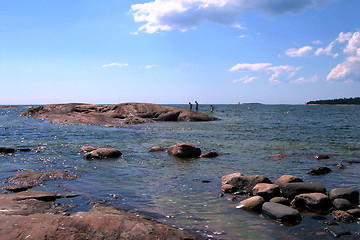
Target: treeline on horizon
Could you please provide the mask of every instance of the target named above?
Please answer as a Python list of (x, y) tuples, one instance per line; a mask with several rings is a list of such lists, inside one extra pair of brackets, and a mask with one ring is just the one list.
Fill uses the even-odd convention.
[(336, 105), (341, 104), (356, 105), (360, 105), (360, 97), (356, 97), (354, 98), (344, 98), (338, 99), (322, 100), (310, 101), (305, 104), (321, 104)]

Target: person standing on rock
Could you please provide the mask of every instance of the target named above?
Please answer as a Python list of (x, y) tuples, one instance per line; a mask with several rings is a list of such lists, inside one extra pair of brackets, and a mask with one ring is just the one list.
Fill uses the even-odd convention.
[(189, 110), (192, 111), (192, 105), (190, 101), (189, 104)]
[(196, 107), (196, 112), (198, 112), (198, 103), (199, 102), (195, 101)]
[(213, 105), (209, 105), (211, 106), (211, 112), (212, 114), (214, 110), (214, 106)]

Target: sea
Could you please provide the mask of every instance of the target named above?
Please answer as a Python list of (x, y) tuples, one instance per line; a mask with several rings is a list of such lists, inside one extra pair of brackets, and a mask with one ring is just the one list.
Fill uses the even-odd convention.
[[(246, 197), (227, 194), (222, 196), (219, 190), (221, 186), (221, 177), (227, 174), (238, 172), (248, 175), (264, 175), (273, 181), (283, 175), (295, 175), (308, 182), (318, 182), (324, 184), (328, 191), (334, 188), (355, 188), (360, 190), (360, 135), (360, 106), (309, 105), (217, 104), (213, 113), (210, 113), (211, 105), (199, 104), (199, 111), (218, 117), (220, 121), (204, 122), (158, 122), (114, 128), (100, 126), (68, 125), (52, 124), (47, 121), (18, 115), (29, 107), (0, 109), (0, 146), (19, 148), (31, 148), (32, 152), (18, 152), (8, 155), (0, 155), (0, 180), (3, 181), (19, 170), (43, 170), (64, 169), (77, 176), (77, 180), (63, 181), (48, 181), (43, 185), (32, 189), (36, 190), (78, 194), (75, 198), (57, 200), (59, 204), (73, 204), (72, 212), (89, 210), (94, 202), (147, 216), (160, 222), (188, 230), (209, 239), (337, 239), (325, 230), (328, 226), (322, 222), (332, 220), (331, 216), (320, 216), (313, 213), (304, 213), (301, 223), (294, 225), (284, 225), (266, 218), (260, 214), (251, 213), (234, 207)], [(182, 142), (190, 143), (200, 147), (203, 153), (214, 150), (222, 155), (215, 158), (180, 159), (170, 156), (165, 152), (147, 152), (153, 146), (167, 147)], [(114, 159), (87, 161), (79, 151), (82, 146), (108, 147), (120, 150), (123, 154), (120, 158)], [(321, 176), (308, 175), (307, 171), (325, 165), (333, 170), (329, 173)], [(360, 233), (359, 222), (341, 225), (355, 235)], [(318, 154), (331, 154), (330, 159), (318, 160), (313, 157)], [(283, 153), (287, 158), (271, 158), (267, 156)], [(346, 169), (339, 169), (334, 166), (337, 162), (345, 165)], [(189, 105), (170, 105), (187, 109)]]

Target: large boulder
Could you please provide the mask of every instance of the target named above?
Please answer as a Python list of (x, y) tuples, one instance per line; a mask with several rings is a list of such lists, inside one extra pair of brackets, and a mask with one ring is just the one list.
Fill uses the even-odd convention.
[(100, 105), (77, 103), (71, 103), (67, 104), (51, 104), (29, 108), (26, 112), (21, 113), (22, 116), (31, 116), (35, 118), (47, 119), (54, 123), (69, 124), (99, 125), (110, 126), (118, 126), (132, 124), (137, 124), (158, 121), (209, 121), (218, 120), (217, 118), (203, 113), (190, 111), (175, 107), (154, 104), (146, 103), (127, 103), (112, 105)]
[(13, 153), (17, 150), (16, 149), (8, 147), (0, 146), (0, 154), (3, 153), (7, 153), (5, 154), (9, 153)]
[(253, 195), (261, 196), (262, 197), (266, 200), (269, 200), (274, 197), (280, 196), (280, 188), (279, 186), (275, 184), (263, 183), (259, 183), (255, 185), (252, 191), (253, 191)]
[(261, 196), (253, 196), (255, 197), (251, 197), (242, 201), (237, 205), (236, 204), (236, 208), (241, 209), (247, 210), (248, 211), (260, 212), (265, 201)]
[(292, 199), (296, 196), (300, 194), (307, 193), (316, 193), (314, 192), (326, 194), (326, 189), (324, 185), (320, 183), (306, 182), (297, 182), (295, 183), (289, 183), (285, 184), (281, 187), (281, 191), (284, 197), (289, 198), (287, 199)]
[(330, 199), (333, 200), (337, 198), (341, 198), (346, 199), (352, 203), (353, 204), (357, 204), (359, 201), (359, 191), (353, 188), (335, 188), (330, 191), (329, 194)]
[(96, 159), (113, 158), (117, 158), (121, 156), (122, 154), (119, 150), (110, 148), (99, 148), (97, 149), (92, 151), (85, 154), (84, 157), (85, 159), (89, 160)]
[(180, 143), (169, 147), (167, 151), (169, 155), (175, 156), (181, 158), (195, 158), (200, 156), (201, 154), (201, 149), (192, 144), (184, 143)]
[(280, 222), (284, 223), (297, 223), (301, 221), (301, 217), (300, 212), (295, 209), (292, 208), (281, 204), (271, 202), (267, 202), (262, 205), (262, 214), (265, 216)]
[(328, 196), (322, 193), (305, 193), (307, 194), (302, 194), (295, 196), (294, 200), (291, 203), (294, 207), (302, 209), (313, 210), (322, 210), (326, 211), (330, 209), (332, 205), (330, 200)]

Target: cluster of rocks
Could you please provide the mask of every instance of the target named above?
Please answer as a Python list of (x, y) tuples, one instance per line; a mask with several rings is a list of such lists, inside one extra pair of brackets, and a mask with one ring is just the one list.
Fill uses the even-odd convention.
[(235, 208), (261, 213), (265, 216), (280, 222), (295, 224), (300, 222), (302, 217), (300, 212), (314, 212), (324, 214), (330, 213), (336, 221), (349, 222), (353, 221), (360, 217), (360, 210), (357, 206), (359, 202), (359, 194), (358, 190), (350, 188), (337, 188), (333, 189), (328, 192), (323, 184), (311, 182), (304, 182), (301, 178), (290, 175), (283, 175), (273, 183), (270, 179), (263, 175), (255, 175), (245, 176), (241, 173), (234, 173), (221, 177), (222, 184), (221, 191), (225, 193), (244, 194), (250, 197), (240, 202)]

